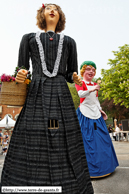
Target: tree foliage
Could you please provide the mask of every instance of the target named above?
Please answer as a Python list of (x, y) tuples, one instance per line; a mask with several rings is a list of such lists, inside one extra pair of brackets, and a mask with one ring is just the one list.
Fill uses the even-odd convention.
[(73, 84), (69, 83), (67, 83), (72, 97), (74, 103), (75, 109), (77, 109), (80, 103), (80, 99), (76, 90), (74, 82)]
[(109, 118), (115, 118), (119, 121), (120, 120), (125, 119), (129, 117), (129, 108), (127, 108), (123, 105), (120, 105), (120, 103), (116, 105), (114, 103), (113, 99), (110, 100), (106, 99), (101, 103), (102, 108), (107, 114)]
[(106, 70), (102, 69), (101, 71), (102, 79), (101, 87), (103, 98), (106, 99), (110, 100), (113, 99), (113, 102), (116, 104), (123, 105), (127, 108), (129, 108), (129, 45), (125, 44), (124, 46), (119, 47), (119, 51), (113, 51), (115, 58), (113, 59), (109, 59), (109, 63), (108, 63), (111, 67), (110, 69)]

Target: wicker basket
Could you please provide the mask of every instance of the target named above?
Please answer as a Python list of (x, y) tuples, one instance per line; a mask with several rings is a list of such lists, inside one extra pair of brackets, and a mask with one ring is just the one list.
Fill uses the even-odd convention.
[(1, 92), (0, 97), (0, 104), (9, 105), (21, 106), (24, 105), (25, 99), (26, 99), (27, 91), (27, 84), (23, 83), (18, 83), (17, 85), (15, 81), (13, 82), (2, 82)]

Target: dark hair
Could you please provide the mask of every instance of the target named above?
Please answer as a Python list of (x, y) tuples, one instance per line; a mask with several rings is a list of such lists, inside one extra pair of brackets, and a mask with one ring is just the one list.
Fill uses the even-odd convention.
[[(55, 4), (46, 4), (49, 5), (55, 5), (57, 7), (59, 14), (60, 18), (59, 16), (59, 20), (56, 27), (55, 31), (56, 33), (59, 32), (63, 31), (65, 29), (65, 25), (66, 21), (65, 15), (61, 9), (60, 6), (59, 6)], [(46, 28), (46, 22), (44, 14), (44, 9), (42, 6), (41, 9), (40, 7), (38, 11), (37, 9), (37, 15), (36, 17), (37, 21), (36, 25), (42, 30), (45, 30)]]

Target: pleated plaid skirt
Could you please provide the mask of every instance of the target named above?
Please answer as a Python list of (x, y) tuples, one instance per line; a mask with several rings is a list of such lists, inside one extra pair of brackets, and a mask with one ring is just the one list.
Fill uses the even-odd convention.
[[(71, 95), (64, 77), (60, 75), (52, 78), (36, 75), (35, 75), (32, 80), (25, 103), (16, 123), (11, 139), (7, 155), (6, 156), (2, 173), (1, 182), (1, 186), (62, 186), (62, 194), (92, 194), (93, 190), (91, 182), (83, 145), (83, 142), (79, 124)], [(48, 119), (54, 119), (59, 121), (59, 129), (48, 129)]]

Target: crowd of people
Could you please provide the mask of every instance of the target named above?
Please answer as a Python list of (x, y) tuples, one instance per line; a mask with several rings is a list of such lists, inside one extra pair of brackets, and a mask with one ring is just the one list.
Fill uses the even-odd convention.
[(113, 128), (110, 123), (108, 126), (108, 131), (111, 139), (116, 141), (121, 140), (125, 140), (126, 139), (126, 135), (123, 131), (122, 126), (122, 124), (115, 125), (117, 126), (113, 129)]

